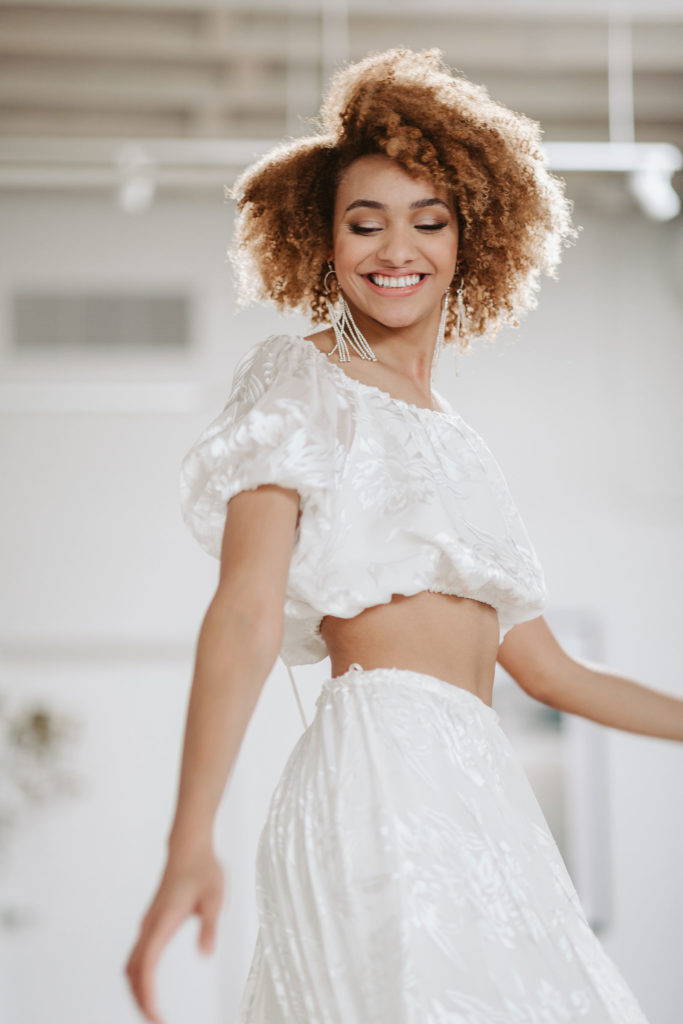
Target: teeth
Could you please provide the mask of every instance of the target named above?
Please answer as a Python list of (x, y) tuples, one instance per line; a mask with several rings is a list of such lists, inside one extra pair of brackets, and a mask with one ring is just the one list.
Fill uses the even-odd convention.
[(381, 287), (396, 288), (411, 286), (420, 282), (420, 275), (416, 274), (407, 276), (397, 277), (392, 277), (375, 274), (370, 274), (369, 277), (372, 282)]

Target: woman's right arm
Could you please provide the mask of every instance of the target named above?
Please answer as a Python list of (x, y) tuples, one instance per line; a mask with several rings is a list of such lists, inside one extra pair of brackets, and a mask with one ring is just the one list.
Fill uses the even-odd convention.
[(197, 644), (193, 680), (188, 704), (176, 807), (167, 842), (167, 862), (159, 887), (141, 923), (139, 935), (125, 968), (133, 994), (144, 1016), (154, 1024), (162, 1024), (155, 1005), (153, 976), (161, 951), (183, 921), (193, 913), (200, 916), (199, 947), (206, 953), (212, 952), (223, 893), (223, 871), (213, 851), (214, 818), (236, 760), (247, 726), (281, 647), (286, 586), (295, 537), (299, 500), (298, 492), (272, 484), (240, 492), (230, 500), (222, 544), (219, 584), (203, 619)]

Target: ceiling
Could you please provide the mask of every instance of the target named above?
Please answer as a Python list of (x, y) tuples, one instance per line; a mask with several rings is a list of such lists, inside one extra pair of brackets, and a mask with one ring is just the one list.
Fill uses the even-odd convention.
[[(439, 45), (449, 65), (486, 86), (492, 97), (542, 123), (544, 141), (619, 139), (673, 143), (683, 149), (683, 3), (639, 3), (609, 6), (628, 17), (613, 38), (613, 55), (622, 75), (613, 79), (612, 125), (609, 98), (607, 5), (593, 2), (437, 2), (430, 0), (373, 0), (373, 4), (338, 0), (263, 2), (92, 2), (53, 2), (3, 4), (0, 10), (0, 131), (6, 156), (15, 149), (29, 169), (28, 149), (52, 141), (51, 160), (67, 142), (73, 162), (75, 141), (86, 146), (99, 140), (252, 140), (256, 142), (309, 133), (325, 82), (336, 64), (399, 44), (418, 49)], [(628, 97), (633, 82), (633, 124)]]

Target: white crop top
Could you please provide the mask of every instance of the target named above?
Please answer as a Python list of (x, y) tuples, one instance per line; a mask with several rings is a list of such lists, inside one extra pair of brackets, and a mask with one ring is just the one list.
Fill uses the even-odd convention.
[(485, 442), (432, 387), (441, 410), (423, 409), (351, 377), (302, 335), (272, 335), (252, 347), (237, 364), (227, 405), (206, 427), (182, 460), (180, 478), (181, 512), (188, 528), (206, 552), (219, 559), (228, 500), (240, 491), (271, 483), (299, 491), (301, 511), (287, 583), (281, 656), (286, 666), (315, 663), (328, 655), (319, 627), (323, 616), (352, 617), (369, 606), (388, 603), (394, 594), (409, 596), (424, 590), (469, 597), (489, 604), (497, 610), (500, 642), (513, 625), (541, 614), (547, 600), (544, 575), (503, 474)]

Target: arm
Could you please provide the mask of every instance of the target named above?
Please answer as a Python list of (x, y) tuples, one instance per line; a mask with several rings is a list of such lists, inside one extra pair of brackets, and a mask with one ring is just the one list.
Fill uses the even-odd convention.
[(222, 540), (219, 583), (201, 624), (187, 714), (176, 808), (167, 843), (167, 861), (158, 889), (141, 923), (140, 932), (125, 969), (136, 1002), (147, 1020), (162, 1024), (154, 1005), (154, 972), (163, 948), (187, 917), (197, 913), (202, 921), (198, 941), (204, 953), (212, 950), (223, 893), (223, 871), (213, 852), (213, 821), (260, 693), (280, 651), (287, 577), (294, 544), (299, 492), (272, 484), (239, 492), (231, 499)]
[(569, 656), (559, 644), (543, 617), (539, 616), (512, 628), (506, 635), (498, 653), (498, 662), (529, 695), (555, 709), (580, 716), (617, 729), (655, 737), (683, 741), (683, 700), (612, 673), (607, 669)]
[(266, 485), (252, 491), (239, 492), (230, 502), (222, 547), (219, 585), (203, 620), (198, 641), (194, 676), (189, 702), (176, 811), (168, 840), (169, 856), (180, 856), (198, 846), (210, 845), (215, 813), (237, 757), (245, 733), (264, 684), (278, 656), (281, 645), (286, 581), (294, 542), (299, 494), (275, 485)]

